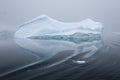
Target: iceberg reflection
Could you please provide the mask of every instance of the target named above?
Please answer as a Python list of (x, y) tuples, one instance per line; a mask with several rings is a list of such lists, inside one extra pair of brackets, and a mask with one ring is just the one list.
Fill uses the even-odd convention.
[[(91, 55), (94, 55), (98, 49), (102, 46), (102, 40), (96, 40), (91, 42), (89, 41), (80, 42), (78, 45), (78, 43), (74, 43), (69, 41), (51, 40), (47, 40), (33, 39), (21, 39), (15, 38), (16, 43), (21, 47), (26, 50), (31, 52), (36, 55), (40, 57), (40, 59), (38, 63), (43, 63), (41, 62), (49, 61), (47, 64), (46, 68), (47, 67), (51, 67), (57, 65), (66, 61), (73, 58), (73, 60), (75, 56), (80, 56), (82, 54), (81, 58), (82, 62), (81, 60), (82, 63), (87, 61), (85, 61), (85, 60), (91, 57), (93, 56)], [(75, 63), (79, 62), (80, 64), (80, 61), (78, 61)], [(49, 63), (50, 61), (50, 59), (51, 61), (51, 63)], [(75, 61), (75, 60), (73, 61), (74, 63)], [(61, 55), (63, 56), (58, 56)]]

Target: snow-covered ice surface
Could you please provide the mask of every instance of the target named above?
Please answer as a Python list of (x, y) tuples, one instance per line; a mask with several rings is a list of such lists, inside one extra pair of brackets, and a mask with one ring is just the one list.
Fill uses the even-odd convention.
[(24, 23), (24, 24), (20, 26), (20, 28), (15, 34), (15, 38), (34, 38), (35, 40), (35, 38), (39, 39), (37, 38), (48, 39), (63, 39), (68, 40), (72, 39), (71, 40), (75, 38), (75, 39), (82, 40), (86, 39), (88, 40), (88, 37), (92, 37), (90, 38), (89, 39), (97, 39), (101, 38), (102, 33), (103, 31), (103, 27), (101, 23), (97, 22), (94, 21), (90, 19), (86, 19), (82, 21), (78, 22), (74, 23), (76, 22), (67, 23), (59, 21), (47, 16), (48, 15), (42, 15), (34, 19)]

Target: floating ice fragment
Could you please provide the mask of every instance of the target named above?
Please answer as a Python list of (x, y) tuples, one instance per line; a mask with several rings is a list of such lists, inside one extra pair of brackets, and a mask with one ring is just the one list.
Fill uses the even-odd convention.
[(76, 60), (78, 61), (73, 60), (73, 63), (82, 64), (86, 63), (86, 61), (82, 61)]
[(49, 17), (45, 15), (42, 15), (34, 19), (27, 22), (20, 26), (20, 28), (15, 34), (15, 38), (24, 38), (41, 39), (48, 40), (50, 39), (70, 41), (77, 43), (79, 43), (81, 41), (88, 41), (97, 40), (101, 39), (101, 35), (102, 35), (103, 28), (101, 24), (102, 23), (96, 22), (92, 21), (94, 20), (88, 19), (84, 20), (80, 22), (74, 23), (67, 23), (59, 21), (56, 20)]

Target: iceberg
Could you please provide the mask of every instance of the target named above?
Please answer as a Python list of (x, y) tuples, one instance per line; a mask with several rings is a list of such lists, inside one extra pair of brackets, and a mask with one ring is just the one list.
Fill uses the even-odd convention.
[(90, 19), (86, 19), (82, 21), (78, 22), (70, 22), (72, 23), (63, 22), (56, 20), (46, 15), (42, 15), (36, 18), (26, 22), (20, 26), (20, 28), (15, 34), (15, 38), (27, 38), (34, 39), (51, 40), (57, 40), (70, 41), (75, 43), (79, 43), (81, 41), (89, 41), (98, 40), (102, 38), (103, 27), (101, 23), (100, 22), (96, 22)]

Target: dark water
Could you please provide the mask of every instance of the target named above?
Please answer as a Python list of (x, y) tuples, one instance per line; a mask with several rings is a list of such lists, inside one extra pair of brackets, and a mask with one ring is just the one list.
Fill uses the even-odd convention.
[[(61, 41), (54, 41), (34, 40), (28, 39), (22, 40), (18, 39), (12, 40), (14, 39), (9, 40), (5, 40), (1, 43), (0, 50), (0, 70), (1, 78), (0, 80), (120, 80), (120, 34), (118, 33), (111, 33), (111, 34), (104, 36), (102, 40), (93, 41), (93, 42), (84, 41), (79, 44), (75, 44), (67, 42)], [(11, 41), (8, 45), (7, 41)], [(9, 56), (11, 55), (12, 57)]]

